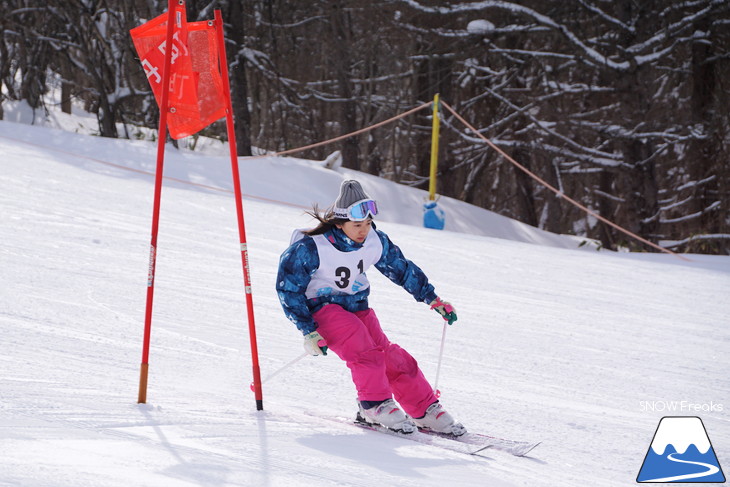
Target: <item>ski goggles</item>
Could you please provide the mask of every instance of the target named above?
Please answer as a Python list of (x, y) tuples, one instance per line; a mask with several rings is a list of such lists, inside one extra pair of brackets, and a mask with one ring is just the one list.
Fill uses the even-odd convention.
[(364, 199), (366, 200), (361, 200), (351, 205), (346, 210), (339, 209), (335, 209), (335, 216), (339, 218), (345, 218), (352, 221), (363, 221), (370, 217), (374, 217), (378, 212), (377, 205), (375, 201), (371, 199)]

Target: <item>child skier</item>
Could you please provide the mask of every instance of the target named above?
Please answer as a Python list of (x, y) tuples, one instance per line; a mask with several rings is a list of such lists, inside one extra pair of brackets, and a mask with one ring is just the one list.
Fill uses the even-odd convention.
[(281, 255), (276, 287), (285, 314), (304, 335), (304, 349), (313, 355), (326, 355), (328, 349), (334, 351), (349, 367), (358, 394), (359, 416), (367, 422), (405, 433), (413, 432), (418, 427), (458, 436), (467, 430), (444, 410), (414, 359), (407, 351), (389, 340), (382, 330), (374, 310), (368, 307), (369, 283), (365, 273), (372, 265), (391, 280), (401, 286), (417, 300), (428, 304), (451, 325), (457, 318), (453, 307), (439, 298), (421, 269), (405, 257), (384, 232), (377, 230), (371, 218), (378, 214), (376, 202), (367, 195), (356, 180), (342, 182), (339, 194), (332, 208), (321, 215), (316, 206), (310, 214), (320, 222), (315, 229), (294, 232), (291, 246)]

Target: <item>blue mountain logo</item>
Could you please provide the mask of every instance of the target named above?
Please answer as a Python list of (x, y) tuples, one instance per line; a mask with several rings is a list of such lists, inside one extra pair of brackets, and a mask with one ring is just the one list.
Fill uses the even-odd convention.
[(695, 483), (724, 483), (726, 480), (708, 436), (704, 425), (699, 417), (664, 417), (660, 421), (637, 478), (637, 483), (664, 483), (672, 482)]

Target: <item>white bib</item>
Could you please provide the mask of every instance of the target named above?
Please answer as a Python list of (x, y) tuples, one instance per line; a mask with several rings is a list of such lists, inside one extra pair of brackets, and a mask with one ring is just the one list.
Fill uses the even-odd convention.
[(382, 255), (383, 249), (382, 243), (375, 230), (371, 230), (360, 249), (347, 252), (338, 251), (323, 235), (312, 236), (316, 244), (320, 265), (313, 275), (305, 294), (308, 299), (329, 295), (353, 295), (369, 287), (369, 282), (365, 273), (367, 269), (379, 261)]

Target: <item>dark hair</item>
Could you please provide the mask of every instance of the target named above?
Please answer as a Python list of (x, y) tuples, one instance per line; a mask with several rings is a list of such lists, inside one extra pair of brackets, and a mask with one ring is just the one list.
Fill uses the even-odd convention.
[(312, 210), (305, 212), (320, 222), (315, 228), (302, 232), (306, 235), (313, 236), (323, 234), (333, 228), (338, 224), (343, 224), (348, 221), (347, 219), (335, 218), (333, 208), (329, 208), (326, 210), (320, 210), (318, 205), (314, 204)]

